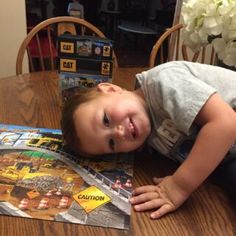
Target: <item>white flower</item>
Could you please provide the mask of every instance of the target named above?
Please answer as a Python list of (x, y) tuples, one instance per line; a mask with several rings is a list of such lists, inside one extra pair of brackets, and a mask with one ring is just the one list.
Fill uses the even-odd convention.
[(183, 35), (184, 43), (191, 48), (195, 52), (201, 49), (201, 47), (205, 46), (211, 42), (219, 58), (227, 65), (236, 67), (236, 0), (187, 0), (183, 3), (182, 12), (182, 16), (184, 27), (183, 31)]

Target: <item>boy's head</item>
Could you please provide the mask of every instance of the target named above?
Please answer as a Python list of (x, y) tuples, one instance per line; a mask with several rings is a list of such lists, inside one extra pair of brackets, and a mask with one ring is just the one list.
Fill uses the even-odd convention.
[(146, 107), (146, 104), (141, 92), (137, 90), (133, 92), (127, 91), (116, 85), (108, 83), (100, 83), (98, 86), (78, 93), (65, 102), (62, 112), (62, 120), (61, 122), (62, 130), (66, 144), (75, 151), (88, 155), (96, 155), (108, 153), (123, 152), (128, 152), (136, 149), (143, 145), (143, 144), (150, 133), (151, 127)]

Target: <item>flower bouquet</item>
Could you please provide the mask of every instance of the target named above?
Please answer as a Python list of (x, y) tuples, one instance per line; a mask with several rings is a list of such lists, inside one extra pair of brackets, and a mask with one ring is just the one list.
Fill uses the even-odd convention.
[(187, 0), (183, 3), (182, 12), (181, 10), (184, 27), (183, 32), (183, 36), (184, 44), (188, 46), (196, 53), (200, 48), (209, 44), (212, 44), (214, 49), (217, 54), (218, 59), (222, 61), (225, 65), (232, 66), (236, 67), (236, 0)]

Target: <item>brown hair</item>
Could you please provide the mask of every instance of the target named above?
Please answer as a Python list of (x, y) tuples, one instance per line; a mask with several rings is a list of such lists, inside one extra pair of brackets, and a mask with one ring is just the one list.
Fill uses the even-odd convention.
[(92, 100), (96, 98), (101, 95), (103, 94), (97, 90), (97, 86), (92, 88), (87, 88), (77, 92), (66, 101), (64, 103), (62, 109), (61, 127), (64, 141), (64, 143), (67, 147), (73, 151), (78, 153), (83, 154), (79, 149), (80, 143), (80, 141), (77, 133), (76, 133), (74, 121), (74, 113), (77, 108), (82, 104)]

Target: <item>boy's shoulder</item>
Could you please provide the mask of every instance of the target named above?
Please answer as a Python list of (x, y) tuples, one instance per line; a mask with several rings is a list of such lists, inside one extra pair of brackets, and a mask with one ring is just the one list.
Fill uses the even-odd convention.
[(154, 67), (148, 70), (142, 72), (136, 75), (137, 80), (142, 84), (142, 81), (148, 79), (155, 78), (155, 81), (157, 78), (161, 80), (163, 78), (170, 78), (175, 75), (179, 74), (183, 74), (189, 73), (189, 68), (192, 67), (196, 66), (197, 63), (193, 63), (184, 61), (170, 61), (172, 62), (167, 62)]
[(182, 79), (183, 77), (187, 78), (194, 77), (204, 81), (206, 79), (209, 77), (214, 80), (214, 79), (218, 79), (225, 78), (226, 74), (229, 77), (236, 77), (236, 72), (225, 68), (214, 65), (204, 64), (198, 62), (182, 61), (171, 61), (159, 65), (141, 73), (137, 75), (138, 80), (140, 80), (148, 78), (159, 78), (160, 80), (164, 79), (166, 83), (168, 78), (169, 80), (178, 79)]
[(179, 84), (180, 85), (192, 83), (193, 87), (197, 83), (204, 83), (205, 85), (209, 85), (214, 87), (221, 92), (222, 85), (226, 89), (231, 88), (235, 88), (236, 84), (235, 82), (236, 76), (236, 72), (232, 70), (226, 69), (225, 68), (213, 65), (204, 64), (196, 62), (180, 61), (173, 61), (164, 63), (136, 75), (137, 81), (135, 83), (142, 87), (145, 86), (148, 88), (153, 87), (153, 85), (157, 85), (160, 87), (165, 86), (169, 86), (174, 87)]
[(204, 64), (199, 62), (185, 61), (170, 61), (156, 66), (156, 67), (151, 68), (149, 71), (155, 71), (171, 70), (179, 70), (179, 71), (183, 70), (191, 72), (197, 72), (199, 73), (203, 71), (214, 72), (220, 72), (224, 73), (225, 72), (229, 72), (235, 74), (236, 72), (230, 69), (226, 68), (216, 65)]
[(164, 70), (169, 69), (167, 70), (174, 69), (181, 69), (183, 68), (189, 70), (192, 68), (200, 68), (204, 69), (209, 68), (216, 68), (216, 66), (206, 64), (198, 63), (200, 62), (183, 61), (170, 61), (156, 66), (156, 67), (150, 69), (150, 71), (153, 70), (161, 71)]

